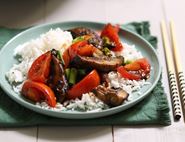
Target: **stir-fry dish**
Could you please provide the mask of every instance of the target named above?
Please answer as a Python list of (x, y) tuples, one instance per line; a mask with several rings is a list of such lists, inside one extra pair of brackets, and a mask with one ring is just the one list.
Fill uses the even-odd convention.
[(98, 32), (95, 31), (86, 27), (77, 27), (63, 31), (59, 28), (55, 30), (51, 30), (38, 38), (17, 47), (15, 51), (15, 54), (20, 64), (15, 64), (6, 75), (9, 81), (12, 85), (15, 91), (19, 92), (24, 97), (36, 103), (40, 107), (57, 110), (93, 111), (106, 109), (112, 107), (118, 106), (129, 100), (129, 98), (133, 92), (139, 90), (144, 85), (150, 84), (146, 81), (150, 76), (150, 71), (151, 67), (149, 61), (136, 49), (134, 45), (129, 45), (122, 42), (119, 36), (119, 26), (108, 23), (108, 24), (103, 27), (102, 31)]

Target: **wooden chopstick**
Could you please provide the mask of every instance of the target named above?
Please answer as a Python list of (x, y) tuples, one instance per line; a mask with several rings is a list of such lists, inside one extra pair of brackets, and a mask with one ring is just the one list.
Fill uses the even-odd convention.
[(182, 101), (182, 109), (185, 114), (185, 79), (184, 74), (182, 68), (181, 59), (180, 61), (180, 56), (178, 48), (177, 43), (175, 32), (174, 22), (172, 21), (170, 21), (170, 30), (172, 43), (172, 47), (174, 55), (176, 70), (178, 72), (176, 72), (178, 80), (180, 93)]
[(161, 30), (163, 42), (164, 49), (166, 57), (167, 64), (168, 70), (169, 85), (170, 85), (171, 96), (173, 112), (175, 120), (179, 120), (180, 119), (182, 114), (181, 113), (180, 100), (178, 88), (177, 83), (175, 72), (175, 68), (173, 60), (173, 57), (171, 53), (170, 46), (167, 34), (167, 30), (166, 25), (164, 21), (165, 20), (161, 21)]

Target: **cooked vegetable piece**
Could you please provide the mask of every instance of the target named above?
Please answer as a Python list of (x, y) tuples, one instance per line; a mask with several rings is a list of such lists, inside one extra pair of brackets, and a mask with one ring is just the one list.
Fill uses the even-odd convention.
[(149, 61), (145, 58), (142, 58), (135, 61), (135, 62), (139, 64), (140, 64), (141, 68), (146, 72), (144, 73), (150, 73), (150, 65)]
[(124, 66), (125, 65), (132, 63), (132, 61), (130, 60), (126, 60), (128, 61), (124, 62)]
[(111, 41), (110, 40), (109, 38), (104, 36), (103, 38), (102, 36), (103, 43), (103, 47), (105, 47), (110, 48), (108, 49), (115, 48), (116, 47), (115, 43)]
[(84, 46), (79, 48), (78, 53), (78, 55), (85, 56), (92, 56), (94, 51), (97, 49), (93, 46), (88, 44)]
[(68, 69), (65, 69), (65, 75), (67, 79), (68, 80), (69, 80), (70, 72), (70, 68), (66, 68)]
[(73, 44), (80, 41), (84, 41), (85, 40), (84, 36), (78, 36), (80, 37), (76, 37), (72, 42), (72, 44)]
[(100, 84), (97, 88), (93, 89), (93, 92), (97, 98), (98, 97), (101, 100), (106, 104), (112, 106), (118, 106), (123, 103), (123, 101), (127, 99), (128, 97), (128, 93), (127, 93), (123, 90), (118, 90), (107, 88), (101, 85)]
[(98, 34), (92, 30), (84, 27), (78, 27), (73, 29), (67, 30), (70, 31), (74, 39), (78, 37), (86, 35), (85, 36), (89, 35), (87, 36), (89, 36), (88, 41), (88, 43), (93, 45), (98, 48), (101, 48), (102, 46), (102, 40)]
[(104, 54), (104, 55), (109, 56), (111, 56), (110, 50), (106, 47), (104, 48), (102, 48), (102, 50)]
[(102, 31), (101, 36), (102, 38), (106, 38), (105, 37), (109, 39), (111, 42), (115, 43), (115, 47), (113, 48), (111, 48), (111, 50), (116, 51), (120, 51), (124, 48), (123, 47), (118, 34), (119, 30), (119, 27), (118, 26), (114, 26), (109, 23), (110, 24), (105, 25), (105, 26)]
[(72, 44), (73, 44), (80, 41), (84, 41), (84, 40), (88, 42), (88, 44), (92, 44), (87, 41), (91, 38), (93, 37), (90, 35), (82, 35), (84, 36), (79, 36), (74, 39), (73, 38)]
[(123, 67), (128, 71), (137, 71), (141, 69), (141, 67), (139, 63), (135, 62), (129, 64), (127, 64)]
[(70, 60), (69, 51), (70, 50), (66, 49), (63, 54), (62, 57), (64, 61), (64, 68), (67, 68), (69, 66)]
[(81, 36), (88, 35), (98, 36), (98, 34), (97, 34), (92, 30), (88, 28), (84, 27), (77, 27), (75, 28), (67, 30), (70, 31), (74, 39)]
[(22, 93), (22, 95), (31, 100), (35, 102), (40, 102), (41, 100), (45, 100), (49, 106), (54, 107), (55, 107), (56, 103), (56, 99), (54, 93), (51, 89), (51, 88), (44, 84), (45, 83), (36, 82), (29, 80), (28, 80), (24, 82), (21, 93)]
[(140, 75), (141, 79), (145, 79), (149, 78), (150, 70), (150, 65), (147, 59), (145, 58), (140, 58), (142, 59), (137, 59), (137, 60), (131, 63), (124, 66), (124, 68), (128, 71), (135, 71), (135, 75), (136, 74)]
[(99, 49), (97, 47), (95, 51), (94, 51), (92, 56), (95, 57), (100, 57), (104, 56), (104, 53)]
[(117, 70), (123, 78), (129, 79), (132, 80), (140, 80), (141, 78), (141, 76), (140, 75), (128, 72), (123, 66), (121, 66), (117, 68)]
[(85, 69), (78, 69), (78, 74), (81, 76), (85, 75), (86, 73)]
[(62, 102), (64, 101), (68, 87), (68, 85), (64, 70), (62, 63), (57, 57), (57, 51), (53, 49), (52, 52), (51, 69), (48, 82), (49, 87), (51, 87), (55, 94), (57, 98), (57, 101)]
[[(64, 56), (60, 54), (62, 53), (58, 50), (57, 50), (53, 52), (55, 52), (56, 52), (56, 56), (55, 54), (56, 57), (61, 63), (64, 68), (65, 64), (65, 63), (62, 56)], [(52, 53), (53, 51), (54, 49), (53, 48)]]
[(72, 99), (79, 98), (83, 95), (82, 94), (90, 92), (92, 90), (97, 87), (100, 83), (100, 78), (97, 71), (95, 70), (92, 71), (79, 82), (73, 86), (72, 87), (68, 92), (68, 96), (67, 94), (68, 99)]
[(120, 66), (121, 65), (122, 65), (124, 58), (122, 56), (116, 57), (110, 57), (106, 56), (98, 57), (89, 57), (77, 56), (73, 59), (72, 63), (74, 67), (75, 66), (80, 68), (84, 67), (82, 68), (98, 69), (97, 70), (106, 72), (116, 70), (116, 68)]
[(68, 81), (70, 85), (74, 85), (76, 83), (77, 77), (77, 69), (73, 68), (70, 69), (69, 80)]
[(89, 70), (87, 69), (77, 69), (77, 78), (76, 82), (78, 82), (82, 80), (89, 72)]
[(101, 84), (106, 87), (110, 87), (110, 80), (108, 76), (108, 73), (103, 73), (103, 71), (100, 75), (101, 80)]
[(150, 65), (147, 59), (145, 58), (141, 58), (139, 59), (138, 59), (133, 62), (126, 65), (125, 64), (125, 69), (129, 70), (133, 70), (131, 71), (136, 70), (142, 69), (145, 70), (146, 72), (150, 72)]
[(92, 56), (94, 51), (97, 49), (92, 45), (88, 44), (87, 41), (77, 41), (79, 42), (75, 42), (74, 45), (73, 43), (69, 49), (69, 53), (71, 60), (77, 55), (86, 56)]
[(30, 80), (39, 82), (46, 83), (49, 75), (50, 69), (51, 56), (51, 52), (50, 51), (46, 52), (45, 54), (43, 54), (36, 59), (32, 64), (31, 67), (28, 72), (28, 79), (30, 79)]

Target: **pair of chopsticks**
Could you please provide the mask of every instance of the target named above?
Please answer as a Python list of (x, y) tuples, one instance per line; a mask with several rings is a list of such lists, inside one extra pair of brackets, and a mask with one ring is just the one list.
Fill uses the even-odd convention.
[[(170, 86), (172, 103), (172, 106), (175, 120), (179, 120), (181, 117), (181, 112), (180, 97), (182, 100), (182, 109), (185, 113), (185, 79), (182, 68), (180, 58), (178, 57), (180, 57), (178, 49), (177, 43), (174, 26), (174, 22), (172, 20), (170, 23), (170, 32), (171, 38), (172, 44), (171, 42), (173, 54), (171, 52), (170, 44), (168, 39), (167, 32), (166, 24), (163, 20), (161, 23), (161, 29), (163, 41), (163, 44), (166, 57), (168, 70), (168, 74)], [(174, 56), (174, 60), (173, 61), (173, 56)], [(178, 78), (178, 82), (177, 80)], [(180, 93), (179, 91), (180, 89)]]

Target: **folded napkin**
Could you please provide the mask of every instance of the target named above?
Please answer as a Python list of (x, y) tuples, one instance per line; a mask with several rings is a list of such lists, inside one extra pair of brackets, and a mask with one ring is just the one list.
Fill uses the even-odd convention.
[[(24, 126), (43, 125), (51, 125), (80, 126), (104, 125), (141, 125), (145, 124), (152, 125), (156, 124), (157, 125), (170, 125), (171, 121), (169, 115), (169, 107), (166, 95), (162, 86), (161, 79), (160, 79), (156, 86), (150, 94), (142, 101), (133, 107), (117, 114), (100, 118), (93, 119), (79, 120), (74, 120), (58, 118), (51, 117), (37, 113), (25, 108), (12, 100), (6, 95), (4, 91), (0, 88), (0, 127), (20, 127)], [(155, 49), (157, 45), (157, 38), (150, 35), (149, 24), (148, 22), (144, 22), (138, 23), (135, 22), (124, 25), (123, 26), (130, 30), (131, 30), (139, 34), (147, 40), (152, 44)], [(15, 35), (24, 30), (22, 29), (12, 29), (0, 27), (0, 48), (11, 38)]]

